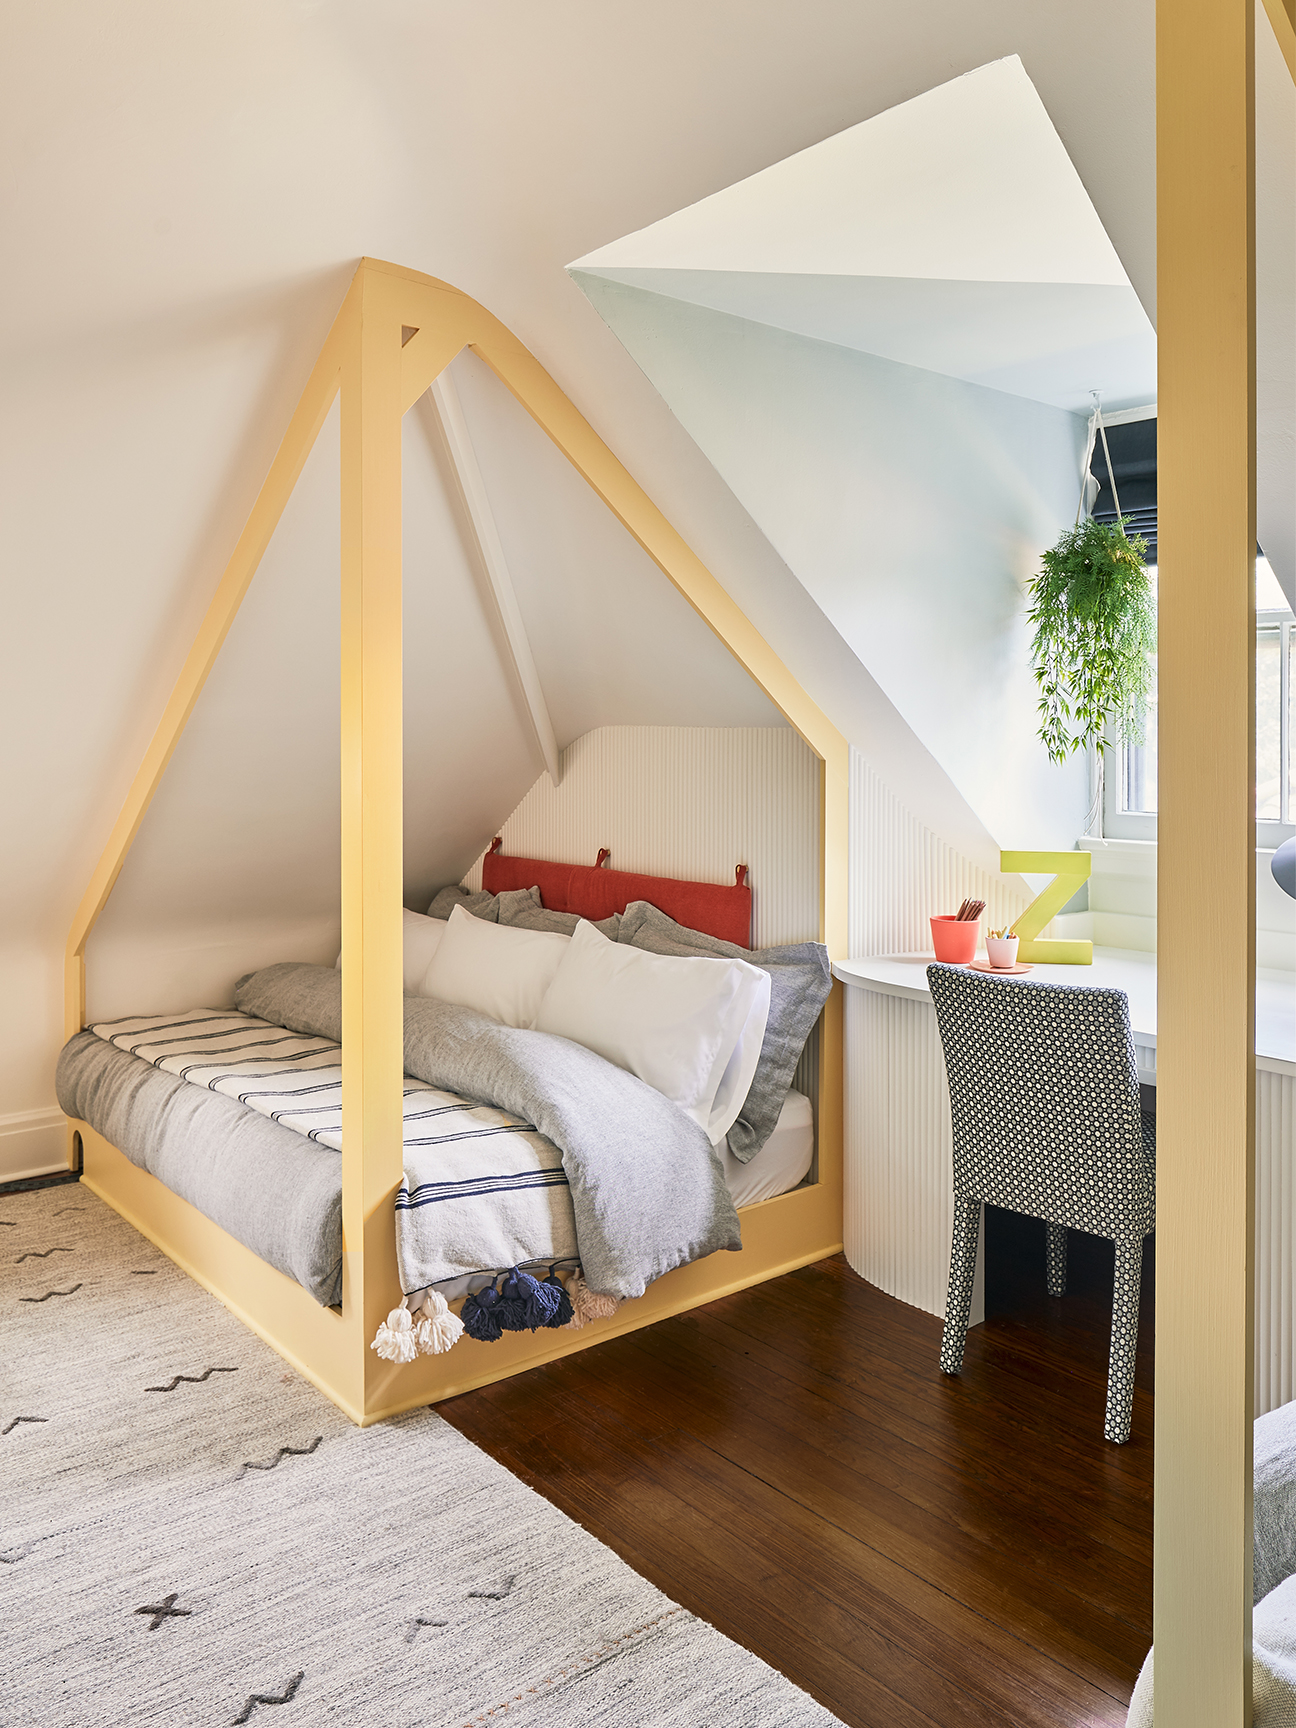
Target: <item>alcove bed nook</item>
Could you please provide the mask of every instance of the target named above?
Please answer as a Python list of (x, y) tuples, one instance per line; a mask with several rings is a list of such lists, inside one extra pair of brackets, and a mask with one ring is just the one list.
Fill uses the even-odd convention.
[[(402, 419), (465, 349), (483, 363), (709, 629), (809, 751), (818, 777), (818, 935), (833, 959), (845, 953), (847, 752), (845, 742), (755, 629), (528, 351), (496, 318), (456, 288), (383, 262), (361, 261), (71, 926), (66, 954), (66, 1036), (86, 1026), (86, 948), (318, 437), (340, 398), (342, 1123), (340, 1307), (327, 1307), (121, 1153), (82, 1119), (69, 1122), (69, 1159), (88, 1186), (215, 1295), (360, 1425), (493, 1381), (834, 1253), (841, 1247), (842, 1115), (841, 985), (834, 986), (820, 1020), (812, 1065), (817, 1141), (813, 1176), (790, 1191), (740, 1210), (743, 1247), (678, 1266), (606, 1320), (575, 1330), (511, 1333), (489, 1346), (465, 1336), (450, 1353), (394, 1365), (369, 1348), (379, 1324), (401, 1298), (392, 1207), (402, 1179), (403, 994), (402, 931), (409, 839), (403, 823)], [(513, 660), (524, 701), (519, 711), (555, 780), (559, 753), (541, 701), (532, 700), (524, 641)], [(593, 865), (593, 857), (557, 857), (554, 864)], [(507, 603), (497, 593), (504, 632), (510, 629)], [(437, 398), (451, 444), (454, 421)]]

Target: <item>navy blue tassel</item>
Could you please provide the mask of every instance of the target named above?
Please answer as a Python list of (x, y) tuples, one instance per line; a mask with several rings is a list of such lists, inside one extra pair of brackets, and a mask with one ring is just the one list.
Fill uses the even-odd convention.
[(516, 1281), (526, 1303), (528, 1329), (533, 1331), (551, 1326), (559, 1304), (558, 1293), (546, 1282), (539, 1281), (529, 1273), (515, 1273)]
[(503, 1279), (500, 1286), (499, 1300), (495, 1309), (500, 1326), (507, 1331), (521, 1331), (527, 1329), (527, 1304), (525, 1296), (518, 1283), (519, 1275), (515, 1267)]
[(501, 1321), (498, 1312), (500, 1305), (500, 1296), (493, 1283), (475, 1295), (469, 1296), (464, 1302), (460, 1317), (466, 1333), (473, 1338), (483, 1342), (498, 1341), (502, 1335)]
[(515, 1267), (503, 1279), (497, 1311), (501, 1326), (507, 1330), (529, 1330), (533, 1332), (550, 1324), (550, 1318), (557, 1306), (556, 1294), (546, 1285), (536, 1280), (533, 1276)]
[(568, 1325), (573, 1317), (574, 1311), (567, 1291), (556, 1275), (552, 1267), (544, 1282), (544, 1287), (553, 1291), (557, 1299), (553, 1314), (545, 1324), (551, 1328), (558, 1328)]

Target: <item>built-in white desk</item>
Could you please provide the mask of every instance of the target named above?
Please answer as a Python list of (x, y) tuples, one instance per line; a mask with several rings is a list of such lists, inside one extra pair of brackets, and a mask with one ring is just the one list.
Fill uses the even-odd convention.
[[(1154, 1081), (1157, 1016), (1155, 954), (1129, 949), (1095, 948), (1092, 966), (1034, 964), (1030, 973), (1022, 976), (1033, 981), (1120, 989), (1127, 995), (1141, 1078)], [(1296, 976), (1281, 971), (1257, 971), (1256, 1002), (1256, 1052), (1259, 1069), (1296, 1076)], [(930, 1000), (925, 968), (933, 962), (931, 954), (901, 954), (840, 961), (833, 965), (834, 975), (848, 985), (912, 1000)]]
[[(944, 1314), (952, 1217), (952, 1145), (944, 1064), (926, 977), (931, 954), (900, 954), (839, 961), (832, 970), (845, 985), (846, 1087), (845, 1242), (849, 1262), (861, 1275), (890, 1294), (936, 1315)], [(1296, 1397), (1296, 1158), (1296, 980), (1289, 972), (1257, 972), (1256, 1251), (1256, 1380), (1258, 1413)], [(1098, 947), (1092, 966), (1035, 965), (1020, 981), (1115, 987), (1127, 993), (1141, 1081), (1156, 1083), (1156, 962), (1153, 953)], [(982, 1281), (979, 1269), (971, 1321), (983, 1319)]]

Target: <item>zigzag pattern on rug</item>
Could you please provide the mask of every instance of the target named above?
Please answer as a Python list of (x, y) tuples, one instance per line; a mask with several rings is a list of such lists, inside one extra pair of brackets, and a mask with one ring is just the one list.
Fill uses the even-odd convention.
[(267, 1462), (246, 1461), (242, 1465), (236, 1479), (241, 1479), (250, 1470), (266, 1471), (273, 1470), (287, 1456), (310, 1456), (321, 1443), (322, 1435), (317, 1435), (305, 1448), (297, 1448), (285, 1446), (279, 1448), (274, 1458)]
[(182, 1383), (199, 1384), (207, 1382), (212, 1374), (238, 1373), (237, 1367), (207, 1367), (200, 1376), (176, 1375), (167, 1386), (151, 1386), (143, 1389), (147, 1392), (171, 1393)]
[(304, 1671), (299, 1671), (287, 1684), (281, 1694), (275, 1695), (262, 1693), (250, 1695), (239, 1714), (233, 1718), (233, 1725), (245, 1724), (259, 1705), (279, 1705), (292, 1701), (304, 1676)]

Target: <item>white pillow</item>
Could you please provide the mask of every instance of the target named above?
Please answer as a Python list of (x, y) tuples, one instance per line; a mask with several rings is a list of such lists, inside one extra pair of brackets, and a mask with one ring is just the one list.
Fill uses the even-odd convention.
[(607, 940), (587, 921), (580, 921), (540, 1007), (534, 1029), (572, 1039), (632, 1073), (674, 1101), (703, 1128), (714, 1145), (721, 1141), (739, 1114), (757, 1066), (770, 1004), (769, 973), (736, 959), (664, 956)]
[(566, 935), (488, 923), (455, 906), (417, 993), (478, 1010), (505, 1025), (529, 1029), (572, 939)]
[[(419, 987), (447, 926), (445, 920), (434, 919), (403, 908), (403, 995), (419, 994)], [(334, 967), (341, 968), (342, 957), (340, 952)]]

